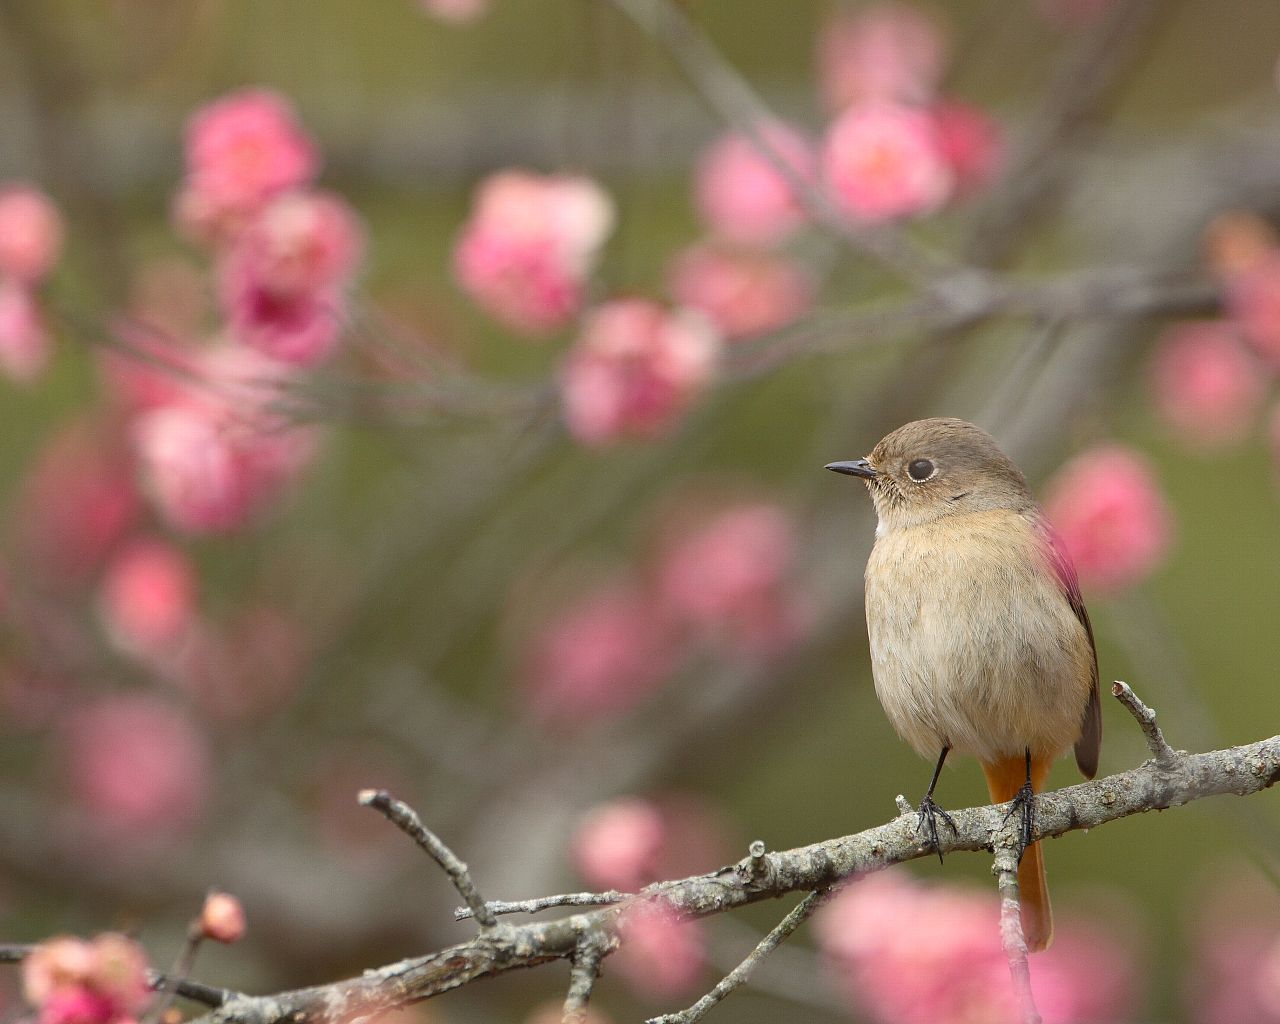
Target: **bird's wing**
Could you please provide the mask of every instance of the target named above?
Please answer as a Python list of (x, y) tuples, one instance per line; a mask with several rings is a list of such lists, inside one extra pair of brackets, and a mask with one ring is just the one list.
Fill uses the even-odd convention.
[(1096, 775), (1102, 738), (1101, 706), (1099, 692), (1099, 674), (1095, 640), (1088, 613), (1084, 605), (1074, 564), (1061, 539), (1051, 525), (1042, 519), (1041, 527), (1045, 534), (1050, 566), (1054, 572), (1073, 611), (1085, 630), (1090, 648), (1092, 668), (1089, 699), (1083, 713), (1080, 734), (1074, 746), (1077, 765), (1084, 776), (1090, 780)]

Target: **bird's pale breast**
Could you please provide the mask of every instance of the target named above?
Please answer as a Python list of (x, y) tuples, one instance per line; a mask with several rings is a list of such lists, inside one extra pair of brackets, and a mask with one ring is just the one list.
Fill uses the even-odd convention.
[(1035, 757), (1054, 758), (1078, 738), (1092, 680), (1092, 649), (1088, 637), (1042, 552), (1043, 539), (1031, 514), (1001, 509), (944, 517), (929, 523), (890, 530), (878, 536), (867, 566), (866, 609), (873, 673), (878, 697), (895, 728), (921, 755), (935, 758), (944, 745), (987, 762), (1021, 754), (1028, 746)]

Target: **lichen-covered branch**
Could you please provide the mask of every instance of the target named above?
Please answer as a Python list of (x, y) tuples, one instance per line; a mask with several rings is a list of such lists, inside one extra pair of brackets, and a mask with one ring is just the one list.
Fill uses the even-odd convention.
[[(916, 833), (914, 814), (907, 814), (862, 832), (785, 851), (766, 852), (705, 875), (654, 884), (631, 900), (556, 920), (514, 924), (500, 922), (465, 943), (368, 971), (359, 977), (271, 996), (235, 998), (198, 1020), (203, 1024), (334, 1024), (430, 998), (478, 979), (552, 961), (573, 959), (587, 936), (612, 946), (617, 942), (619, 917), (637, 903), (660, 904), (684, 918), (702, 917), (795, 892), (814, 892), (853, 876), (933, 854)], [(1280, 735), (1246, 745), (1196, 754), (1176, 753), (1167, 765), (1151, 760), (1131, 770), (1038, 796), (1032, 839), (1047, 839), (1151, 810), (1167, 809), (1209, 796), (1254, 794), (1280, 780)], [(956, 832), (945, 831), (939, 839), (942, 852), (990, 850), (1005, 822), (1005, 807), (1001, 804), (953, 811)]]

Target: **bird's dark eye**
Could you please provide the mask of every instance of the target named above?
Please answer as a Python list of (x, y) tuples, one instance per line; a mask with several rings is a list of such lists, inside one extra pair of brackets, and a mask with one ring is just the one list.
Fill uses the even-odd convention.
[(921, 482), (930, 478), (935, 473), (935, 466), (933, 462), (927, 459), (918, 459), (911, 462), (906, 470), (913, 481)]

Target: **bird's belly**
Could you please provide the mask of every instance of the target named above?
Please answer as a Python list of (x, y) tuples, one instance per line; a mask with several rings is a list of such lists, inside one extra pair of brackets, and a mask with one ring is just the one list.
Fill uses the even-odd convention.
[[(1036, 758), (1056, 758), (1078, 738), (1091, 683), (1091, 663), (1084, 630), (1055, 581), (1031, 558), (1009, 558), (1006, 549), (990, 560), (983, 545), (966, 545), (965, 557), (933, 550), (924, 558), (903, 537), (879, 539), (868, 569), (867, 620), (876, 693), (896, 730), (923, 756), (935, 757), (945, 745), (988, 762), (1022, 754), (1028, 747)], [(1007, 549), (1008, 535), (999, 541)]]

